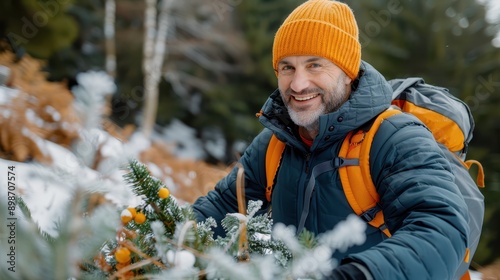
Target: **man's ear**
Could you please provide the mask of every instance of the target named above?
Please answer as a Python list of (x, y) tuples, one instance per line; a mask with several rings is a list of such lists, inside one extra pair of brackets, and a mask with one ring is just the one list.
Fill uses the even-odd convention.
[(349, 85), (351, 85), (352, 81), (352, 80), (349, 76), (345, 75), (344, 76), (344, 82), (346, 86)]

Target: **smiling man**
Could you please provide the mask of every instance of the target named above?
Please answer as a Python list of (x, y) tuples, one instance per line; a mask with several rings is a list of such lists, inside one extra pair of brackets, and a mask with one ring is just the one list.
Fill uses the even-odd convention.
[(291, 119), (298, 127), (300, 136), (306, 139), (306, 141), (312, 141), (318, 133), (319, 127), (319, 118), (321, 115), (336, 111), (349, 97), (351, 90), (351, 86), (352, 79), (347, 76), (341, 69), (332, 62), (322, 57), (306, 56), (290, 56), (280, 61), (276, 70), (278, 74), (279, 91), (287, 109)]
[[(278, 80), (278, 89), (272, 93), (263, 106), (259, 119), (265, 128), (248, 147), (240, 159), (245, 171), (245, 192), (247, 200), (262, 200), (266, 209), (272, 207), (273, 222), (295, 226), (298, 232), (304, 229), (319, 234), (330, 230), (354, 213), (343, 190), (338, 167), (315, 173), (315, 168), (334, 159), (348, 133), (367, 126), (391, 104), (392, 88), (380, 73), (369, 64), (361, 60), (361, 48), (358, 37), (358, 29), (352, 10), (341, 2), (325, 0), (310, 0), (297, 7), (285, 20), (276, 33), (273, 48), (273, 64)], [(342, 264), (324, 277), (328, 279), (453, 279), (458, 267), (464, 259), (469, 231), (467, 223), (467, 207), (455, 183), (451, 168), (430, 132), (416, 117), (406, 114), (397, 114), (381, 123), (374, 138), (369, 158), (371, 175), (380, 199), (378, 206), (386, 218), (382, 229), (367, 225), (366, 243), (332, 255)], [(220, 223), (227, 213), (238, 212), (236, 193), (236, 168), (217, 184), (215, 189), (196, 201), (193, 207), (199, 221), (212, 217)], [(272, 134), (286, 144), (269, 201), (266, 197), (266, 154)], [(215, 234), (223, 235), (223, 229), (219, 225)], [(387, 230), (393, 235), (389, 239), (381, 230)], [(314, 183), (313, 190), (307, 187), (311, 179)]]

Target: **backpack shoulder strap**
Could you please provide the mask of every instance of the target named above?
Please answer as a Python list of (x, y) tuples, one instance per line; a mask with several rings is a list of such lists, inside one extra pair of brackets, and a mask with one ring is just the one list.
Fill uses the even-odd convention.
[(266, 160), (265, 164), (266, 172), (266, 199), (271, 202), (272, 189), (273, 189), (275, 177), (278, 170), (283, 152), (285, 148), (285, 144), (281, 141), (273, 134), (270, 140), (266, 153)]
[(377, 117), (368, 131), (363, 130), (350, 132), (347, 136), (342, 144), (339, 154), (339, 158), (350, 159), (359, 159), (359, 165), (347, 165), (339, 167), (339, 172), (342, 186), (348, 202), (355, 213), (371, 225), (378, 228), (390, 237), (391, 235), (389, 231), (385, 225), (382, 210), (377, 206), (380, 199), (370, 173), (369, 158), (370, 151), (373, 139), (381, 123), (386, 119), (401, 112), (396, 109), (390, 108), (383, 112)]
[[(351, 162), (356, 162), (357, 158), (360, 165), (343, 165), (339, 167), (341, 183), (348, 202), (355, 213), (371, 225), (381, 230), (385, 234), (390, 237), (391, 235), (389, 231), (385, 226), (383, 214), (378, 205), (380, 198), (374, 185), (370, 174), (369, 157), (372, 141), (381, 123), (386, 119), (393, 115), (401, 113), (399, 110), (391, 108), (382, 113), (377, 117), (368, 131), (363, 130), (350, 132), (343, 142), (339, 154), (339, 158), (343, 159), (347, 159)], [(273, 134), (270, 140), (266, 153), (266, 200), (271, 201), (272, 190), (283, 152), (286, 145)]]

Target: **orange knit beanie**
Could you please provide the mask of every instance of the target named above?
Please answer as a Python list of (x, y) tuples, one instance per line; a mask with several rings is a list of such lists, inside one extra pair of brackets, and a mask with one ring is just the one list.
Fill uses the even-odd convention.
[(309, 0), (296, 8), (285, 20), (276, 33), (273, 48), (273, 67), (277, 70), (277, 63), (286, 56), (303, 55), (318, 56), (326, 58), (332, 61), (348, 75), (351, 79), (355, 79), (358, 74), (361, 61), (361, 47), (358, 37), (358, 27), (352, 11), (347, 5), (340, 2), (328, 0)]

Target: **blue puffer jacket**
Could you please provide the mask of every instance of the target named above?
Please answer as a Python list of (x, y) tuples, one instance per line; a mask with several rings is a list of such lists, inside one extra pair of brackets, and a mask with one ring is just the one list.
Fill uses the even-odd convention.
[[(452, 279), (456, 269), (465, 256), (468, 233), (466, 205), (455, 183), (450, 167), (428, 129), (416, 118), (407, 114), (399, 114), (383, 122), (374, 140), (370, 156), (371, 175), (381, 198), (380, 204), (385, 217), (386, 224), (393, 236), (387, 239), (378, 229), (368, 226), (366, 243), (353, 247), (343, 253), (337, 252), (335, 257), (344, 261), (356, 261), (366, 265), (375, 279)], [(266, 128), (255, 138), (240, 160), (245, 169), (246, 200), (263, 200), (268, 207), (265, 196), (265, 154), (272, 133), (287, 144), (272, 195), (273, 222), (297, 226), (302, 212), (305, 189), (311, 175), (311, 168), (336, 156), (347, 133), (372, 119), (390, 105), (392, 90), (381, 74), (364, 61), (361, 66), (363, 73), (355, 90), (346, 103), (337, 111), (320, 117), (319, 133), (310, 149), (302, 143), (293, 124), (289, 118), (278, 91), (274, 92), (263, 106), (263, 113), (260, 120)], [(304, 228), (317, 234), (330, 230), (353, 213), (343, 192), (337, 170), (318, 175)], [(218, 222), (228, 213), (237, 211), (235, 183), (236, 170), (233, 171), (217, 184), (215, 190), (197, 200), (193, 207), (200, 221), (212, 215)]]

